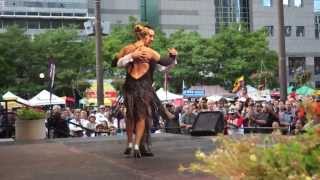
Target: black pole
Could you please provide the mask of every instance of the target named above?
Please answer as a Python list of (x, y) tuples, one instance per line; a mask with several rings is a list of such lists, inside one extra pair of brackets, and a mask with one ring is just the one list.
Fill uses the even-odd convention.
[(279, 74), (280, 94), (280, 99), (281, 101), (285, 101), (287, 97), (287, 80), (286, 61), (285, 43), (284, 30), (284, 17), (283, 0), (278, 0), (278, 33), (278, 56)]

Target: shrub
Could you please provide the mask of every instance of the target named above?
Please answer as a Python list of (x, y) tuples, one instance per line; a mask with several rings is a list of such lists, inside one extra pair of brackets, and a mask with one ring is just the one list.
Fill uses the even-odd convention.
[(218, 148), (212, 152), (207, 154), (200, 151), (196, 151), (196, 157), (199, 162), (192, 163), (187, 167), (181, 166), (179, 170), (183, 171), (200, 172), (211, 174), (220, 178), (243, 179), (320, 179), (320, 127), (304, 134), (292, 137), (288, 136), (275, 135), (271, 136), (245, 136), (244, 138), (238, 139), (227, 137), (218, 137), (217, 144), (218, 144)]
[(22, 108), (17, 111), (17, 116), (19, 120), (35, 120), (44, 119), (45, 117), (45, 113), (41, 111), (31, 108)]

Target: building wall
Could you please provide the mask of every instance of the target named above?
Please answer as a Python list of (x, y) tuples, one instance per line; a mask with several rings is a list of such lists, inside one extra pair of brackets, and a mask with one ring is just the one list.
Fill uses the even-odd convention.
[[(303, 0), (303, 7), (284, 6), (284, 22), (285, 26), (291, 26), (291, 36), (285, 37), (286, 43), (287, 66), (287, 70), (289, 71), (289, 61), (288, 63), (290, 57), (305, 57), (305, 69), (313, 74), (311, 79), (312, 85), (315, 85), (315, 81), (320, 81), (319, 75), (315, 76), (314, 73), (314, 57), (320, 57), (320, 40), (315, 38), (314, 7), (314, 2), (311, 0)], [(251, 0), (251, 28), (253, 31), (257, 30), (266, 26), (273, 26), (273, 36), (269, 36), (269, 45), (271, 49), (278, 50), (277, 39), (277, 4), (276, 0), (273, 0), (272, 7), (263, 7), (261, 1)], [(304, 26), (305, 30), (305, 34), (304, 37), (296, 37), (296, 26)], [(288, 83), (293, 81), (294, 74), (288, 72), (288, 79)]]
[[(101, 17), (102, 21), (109, 21), (111, 24), (111, 26), (115, 24), (127, 24), (130, 16), (136, 17), (139, 21), (140, 19), (140, 0), (103, 0), (105, 1), (101, 1)], [(94, 16), (95, 2), (95, 0), (88, 0), (88, 6), (89, 16)]]
[(15, 24), (22, 28), (26, 29), (26, 33), (31, 35), (43, 32), (44, 30), (52, 28), (56, 28), (73, 24), (79, 27), (79, 29), (83, 29), (83, 22), (88, 19), (88, 9), (87, 0), (48, 0), (44, 1), (38, 0), (0, 0), (0, 31), (2, 32), (8, 26)]
[(215, 19), (214, 0), (159, 0), (160, 6), (159, 4), (160, 14), (160, 26), (163, 31), (169, 34), (174, 32), (179, 29), (184, 29), (187, 31), (196, 31), (204, 37), (208, 37), (212, 36), (215, 32), (214, 23), (215, 25)]

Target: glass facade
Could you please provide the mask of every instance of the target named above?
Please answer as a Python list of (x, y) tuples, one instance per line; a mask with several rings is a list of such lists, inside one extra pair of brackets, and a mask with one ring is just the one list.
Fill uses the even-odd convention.
[(320, 0), (314, 0), (314, 11), (320, 13)]
[(69, 13), (68, 16), (80, 16), (82, 17), (87, 16), (88, 12), (88, 4), (87, 0), (68, 0), (56, 2), (55, 0), (48, 0), (44, 1), (38, 0), (0, 0), (0, 14), (7, 15), (33, 16), (61, 16), (65, 13)]
[(249, 0), (215, 0), (215, 11), (216, 25), (215, 23), (216, 32), (218, 32), (223, 28), (233, 23), (243, 23), (249, 30), (249, 25), (250, 21), (249, 16)]
[(262, 6), (267, 7), (271, 7), (272, 5), (272, 0), (261, 0)]
[(145, 22), (153, 27), (157, 27), (159, 24), (159, 4), (158, 0), (141, 0), (140, 3), (140, 11), (141, 21)]
[(289, 75), (294, 75), (296, 73), (303, 72), (305, 69), (305, 64), (306, 66), (305, 60), (306, 62), (305, 57), (289, 57)]

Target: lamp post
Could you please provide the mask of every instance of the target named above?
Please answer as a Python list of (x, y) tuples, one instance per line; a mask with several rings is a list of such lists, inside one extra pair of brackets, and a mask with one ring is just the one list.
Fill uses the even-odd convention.
[(96, 0), (95, 9), (95, 27), (96, 47), (96, 70), (97, 90), (97, 105), (103, 105), (104, 103), (104, 98), (103, 79), (103, 72), (102, 53), (102, 48), (101, 50), (102, 45), (102, 41), (101, 22), (101, 14), (100, 9), (101, 11), (101, 5), (100, 7), (101, 2), (100, 0)]
[(286, 61), (285, 43), (284, 30), (284, 17), (283, 0), (278, 0), (278, 33), (277, 31), (278, 37), (278, 57), (279, 73), (280, 93), (280, 97), (281, 101), (285, 101), (287, 97), (287, 80)]

